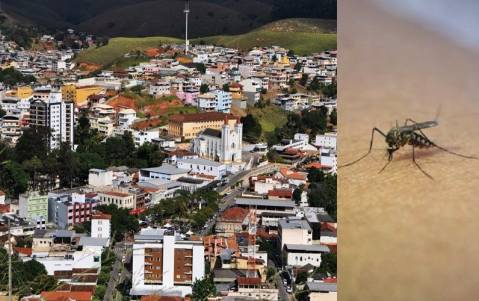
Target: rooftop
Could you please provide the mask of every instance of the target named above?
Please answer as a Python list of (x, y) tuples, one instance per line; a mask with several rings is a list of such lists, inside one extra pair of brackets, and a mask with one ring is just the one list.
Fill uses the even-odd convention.
[(159, 167), (147, 168), (141, 170), (143, 171), (147, 171), (151, 172), (164, 174), (171, 175), (175, 175), (184, 174), (188, 173), (189, 170), (183, 169), (181, 169), (169, 164), (163, 164)]
[(286, 219), (282, 219), (278, 221), (278, 225), (283, 229), (303, 229), (307, 230), (312, 231), (312, 230), (309, 224), (306, 220), (300, 219), (296, 219), (288, 218)]
[(285, 249), (289, 251), (308, 252), (309, 252), (330, 253), (330, 249), (327, 246), (318, 244), (306, 245), (308, 244), (285, 244)]
[(186, 158), (182, 158), (177, 160), (179, 162), (189, 164), (194, 164), (211, 166), (216, 167), (223, 166), (224, 164), (214, 161), (200, 158), (192, 159)]
[(241, 198), (237, 198), (236, 197), (235, 202), (236, 205), (259, 206), (281, 207), (289, 208), (293, 208), (295, 207), (295, 203), (291, 201), (281, 200), (273, 200), (259, 199)]
[(183, 114), (171, 115), (169, 119), (171, 120), (169, 121), (180, 122), (202, 122), (213, 121), (224, 120), (225, 118), (229, 120), (236, 120), (239, 118), (231, 114), (227, 114), (218, 112), (201, 112), (203, 113)]
[(336, 283), (320, 282), (307, 282), (306, 284), (310, 291), (317, 292), (337, 292), (337, 285)]

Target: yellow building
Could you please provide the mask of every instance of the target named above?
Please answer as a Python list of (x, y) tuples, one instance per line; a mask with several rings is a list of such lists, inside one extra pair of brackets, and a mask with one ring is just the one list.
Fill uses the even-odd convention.
[(201, 112), (203, 113), (187, 114), (179, 114), (170, 116), (168, 127), (168, 131), (169, 135), (182, 138), (184, 140), (190, 140), (196, 138), (198, 134), (208, 128), (213, 129), (220, 130), (226, 121), (232, 129), (240, 119), (232, 114), (228, 114), (217, 112)]
[(87, 105), (88, 97), (92, 95), (98, 94), (104, 90), (101, 86), (81, 86), (79, 87), (74, 84), (68, 84), (63, 86), (61, 90), (62, 94), (63, 100), (73, 101), (76, 106), (82, 106)]
[(17, 97), (23, 100), (24, 99), (30, 98), (33, 94), (33, 89), (29, 86), (18, 86), (16, 92), (16, 97)]

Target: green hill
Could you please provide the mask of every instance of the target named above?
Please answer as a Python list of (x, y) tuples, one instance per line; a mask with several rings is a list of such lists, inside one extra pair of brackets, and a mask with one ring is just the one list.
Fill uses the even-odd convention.
[(336, 36), (336, 24), (335, 20), (306, 19), (288, 19), (271, 23), (249, 33), (238, 35), (224, 35), (208, 37), (194, 40), (197, 42), (201, 41), (210, 44), (220, 45), (247, 50), (257, 46), (281, 46), (285, 48), (294, 50), (297, 54), (308, 54), (329, 49), (336, 49), (337, 45)]
[[(294, 50), (297, 54), (307, 54), (317, 52), (328, 49), (336, 49), (336, 20), (307, 19), (287, 19), (268, 24), (256, 30), (245, 34), (216, 36), (194, 39), (191, 43), (203, 43), (220, 45), (247, 50), (257, 46), (268, 46), (275, 45)], [(180, 39), (164, 37), (125, 38), (112, 38), (107, 46), (85, 50), (80, 53), (77, 59), (78, 62), (84, 62), (102, 65), (109, 65), (117, 61), (122, 58), (124, 54), (134, 51), (143, 51), (148, 48), (153, 47), (157, 47), (163, 43), (183, 43)]]

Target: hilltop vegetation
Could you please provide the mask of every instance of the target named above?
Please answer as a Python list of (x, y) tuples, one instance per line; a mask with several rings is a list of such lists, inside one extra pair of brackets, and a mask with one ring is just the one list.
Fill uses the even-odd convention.
[[(184, 0), (77, 0), (73, 1), (59, 0), (2, 0), (2, 6), (5, 11), (22, 23), (29, 23), (54, 30), (70, 28), (90, 32), (98, 35), (115, 36), (169, 36), (182, 37), (184, 33), (183, 10)], [(244, 33), (275, 20), (295, 17), (336, 19), (336, 0), (302, 0), (298, 1), (282, 0), (193, 0), (191, 4), (191, 37), (195, 37), (226, 34), (230, 35)]]
[[(336, 48), (336, 22), (333, 20), (309, 19), (288, 19), (271, 23), (251, 32), (245, 34), (230, 36), (216, 36), (194, 39), (191, 43), (208, 43), (247, 50), (257, 46), (267, 46), (276, 45), (291, 49), (300, 54), (319, 52), (323, 50)], [(107, 66), (122, 60), (124, 54), (137, 51), (144, 51), (151, 47), (157, 47), (164, 43), (183, 43), (181, 39), (162, 37), (128, 38), (120, 37), (122, 38), (112, 38), (106, 46), (85, 50), (80, 53), (77, 59), (80, 62), (85, 62)]]
[(337, 45), (336, 36), (336, 22), (331, 20), (303, 19), (289, 19), (287, 20), (277, 21), (245, 34), (230, 36), (225, 35), (209, 37), (195, 40), (201, 42), (246, 50), (250, 49), (256, 46), (281, 46), (285, 48), (294, 50), (297, 54), (308, 54), (329, 49), (336, 49)]

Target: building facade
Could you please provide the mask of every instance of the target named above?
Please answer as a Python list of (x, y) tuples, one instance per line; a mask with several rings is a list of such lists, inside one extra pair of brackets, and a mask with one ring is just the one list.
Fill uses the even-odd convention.
[(226, 114), (218, 112), (201, 112), (203, 113), (189, 114), (183, 114), (173, 115), (169, 117), (168, 132), (170, 136), (182, 138), (184, 140), (190, 140), (196, 138), (198, 134), (209, 128), (212, 129), (221, 130), (225, 122), (232, 128), (239, 122), (239, 118), (230, 114)]
[(243, 127), (242, 123), (238, 123), (232, 128), (226, 121), (221, 130), (209, 129), (204, 130), (197, 138), (193, 140), (193, 152), (197, 153), (202, 158), (216, 161), (224, 163), (242, 163), (242, 147)]
[(29, 126), (44, 127), (50, 129), (49, 140), (49, 149), (55, 149), (60, 147), (61, 143), (67, 143), (73, 148), (74, 131), (74, 106), (73, 102), (66, 102), (62, 100), (62, 94), (59, 92), (48, 90), (43, 90), (39, 91), (35, 91), (30, 107), (30, 115)]
[(178, 296), (183, 297), (192, 293), (192, 286), (195, 280), (204, 278), (205, 272), (205, 267), (204, 246), (202, 241), (182, 240), (174, 231), (161, 229), (144, 229), (137, 235), (135, 235), (135, 242), (133, 246), (133, 255), (132, 288), (130, 292), (131, 295), (148, 295), (160, 293), (166, 296)]

